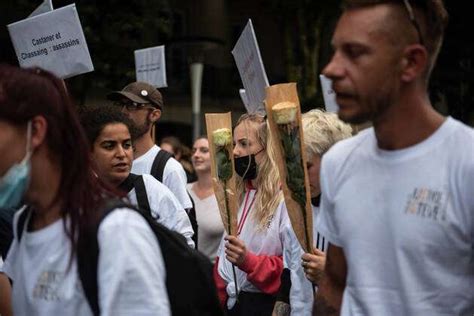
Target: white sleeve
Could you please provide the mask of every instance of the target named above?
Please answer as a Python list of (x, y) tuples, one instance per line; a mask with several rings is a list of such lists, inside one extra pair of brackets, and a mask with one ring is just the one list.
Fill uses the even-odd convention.
[(166, 185), (175, 196), (183, 207), (184, 209), (188, 209), (192, 208), (192, 203), (186, 189), (187, 179), (186, 174), (181, 164), (173, 158), (170, 158), (166, 164), (163, 173), (163, 184)]
[(291, 226), (289, 225), (286, 232), (284, 244), (284, 260), (285, 268), (289, 268), (290, 272), (291, 285), (289, 297), (290, 297), (291, 315), (311, 315), (313, 304), (313, 291), (311, 282), (306, 279), (301, 263), (302, 262), (301, 257), (304, 252)]
[(136, 212), (129, 209), (124, 208), (115, 211), (106, 217), (99, 227), (98, 240), (100, 252), (98, 264), (98, 292), (101, 315), (170, 315), (170, 309), (167, 291), (165, 282), (166, 274), (164, 263), (159, 243), (151, 229), (142, 216)]
[(191, 237), (195, 234), (188, 216), (186, 212), (171, 191), (163, 184), (151, 176), (143, 175), (143, 178), (147, 192), (148, 200), (152, 213), (159, 223), (171, 230), (175, 231), (183, 235), (186, 239), (187, 243), (190, 247), (195, 248), (195, 244)]
[(321, 192), (321, 198), (320, 211), (315, 224), (319, 231), (330, 243), (340, 247), (343, 247), (336, 215), (334, 204), (331, 197), (332, 192), (331, 190), (329, 178), (331, 177), (329, 170), (336, 170), (331, 168), (329, 159), (327, 154), (323, 156), (321, 164), (320, 180)]
[(291, 255), (292, 254), (291, 247), (291, 239), (290, 241), (291, 235), (291, 231), (290, 233), (291, 227), (288, 226), (284, 235), (283, 244), (283, 262), (284, 268), (286, 268), (290, 269)]

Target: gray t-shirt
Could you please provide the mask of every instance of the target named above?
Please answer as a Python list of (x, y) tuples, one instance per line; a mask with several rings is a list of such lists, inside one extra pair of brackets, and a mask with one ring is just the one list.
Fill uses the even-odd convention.
[(204, 254), (213, 262), (215, 262), (218, 248), (224, 232), (224, 228), (220, 214), (216, 198), (214, 194), (204, 199), (200, 199), (193, 190), (191, 186), (195, 183), (191, 183), (187, 185), (187, 189), (193, 200), (195, 205), (196, 218), (198, 225), (198, 249)]

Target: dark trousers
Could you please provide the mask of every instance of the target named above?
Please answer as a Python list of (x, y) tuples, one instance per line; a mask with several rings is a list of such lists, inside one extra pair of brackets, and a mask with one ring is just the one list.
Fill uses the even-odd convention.
[(238, 300), (232, 309), (227, 311), (227, 316), (271, 316), (276, 299), (276, 296), (260, 293), (240, 292), (238, 296)]

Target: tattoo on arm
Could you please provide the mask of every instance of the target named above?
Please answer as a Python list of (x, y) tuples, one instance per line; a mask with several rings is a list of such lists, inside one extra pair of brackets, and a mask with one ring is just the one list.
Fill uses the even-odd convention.
[(329, 304), (329, 303), (324, 297), (320, 296), (317, 295), (313, 306), (313, 316), (326, 316), (339, 315), (339, 311), (333, 306)]
[(281, 301), (277, 301), (275, 304), (273, 314), (275, 316), (289, 316), (291, 311), (291, 308), (289, 304)]

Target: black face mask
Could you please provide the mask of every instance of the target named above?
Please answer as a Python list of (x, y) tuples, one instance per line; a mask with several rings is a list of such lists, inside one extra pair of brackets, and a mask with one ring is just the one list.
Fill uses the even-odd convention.
[(236, 173), (245, 180), (252, 180), (256, 178), (257, 174), (257, 168), (254, 154), (249, 155), (236, 158), (234, 158), (234, 164)]
[(320, 202), (321, 196), (319, 193), (319, 195), (313, 198), (311, 198), (311, 202), (312, 206), (317, 207), (321, 206), (320, 205)]

